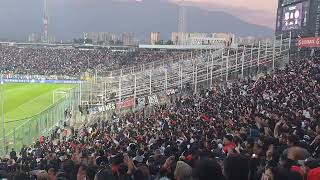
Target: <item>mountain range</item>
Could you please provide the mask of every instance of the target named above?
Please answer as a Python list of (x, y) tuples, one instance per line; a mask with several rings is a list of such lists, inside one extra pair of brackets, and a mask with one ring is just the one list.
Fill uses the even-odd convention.
[[(56, 36), (59, 39), (70, 39), (82, 36), (82, 32), (133, 32), (137, 37), (146, 39), (150, 32), (161, 32), (161, 39), (170, 39), (170, 33), (178, 30), (178, 5), (166, 0), (150, 0), (138, 2), (136, 1), (117, 1), (113, 0), (97, 1), (93, 0), (85, 3), (69, 3), (55, 3), (52, 0), (49, 4), (49, 33)], [(206, 9), (193, 6), (188, 6), (186, 12), (187, 32), (230, 32), (240, 36), (273, 36), (274, 30), (270, 28), (245, 22), (239, 18), (222, 11), (210, 11)], [(8, 10), (8, 8), (13, 8), (13, 4), (3, 4), (7, 6), (0, 7), (0, 39), (6, 38), (13, 39), (24, 39), (29, 34), (35, 32), (41, 32), (42, 24), (42, 1), (38, 0), (28, 1), (28, 3), (18, 0), (10, 0), (20, 4), (13, 10)]]

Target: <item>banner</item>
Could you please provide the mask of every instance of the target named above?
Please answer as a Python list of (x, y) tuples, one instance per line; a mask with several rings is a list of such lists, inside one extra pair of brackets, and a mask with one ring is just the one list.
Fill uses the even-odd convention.
[(178, 92), (178, 89), (168, 89), (166, 92), (167, 95), (169, 96), (174, 94)]
[(127, 98), (125, 101), (119, 102), (116, 104), (117, 109), (128, 108), (132, 107), (133, 106), (134, 106), (135, 101), (134, 103), (134, 98), (130, 97), (132, 98)]
[(159, 104), (158, 98), (157, 95), (151, 95), (153, 96), (148, 96), (148, 99), (149, 105)]
[(96, 114), (96, 113), (108, 111), (115, 110), (116, 108), (114, 103), (109, 103), (105, 106), (101, 106), (95, 107), (88, 109), (89, 114)]
[(37, 79), (4, 79), (2, 80), (6, 83), (41, 83), (62, 84), (76, 84), (81, 83), (81, 81), (75, 80), (53, 80)]
[(145, 105), (145, 97), (140, 97), (142, 98), (138, 98), (137, 103), (138, 103), (138, 107), (144, 107)]
[(113, 103), (108, 103), (105, 107), (106, 112), (107, 111), (114, 110), (116, 109), (116, 105)]
[(298, 42), (297, 44), (299, 48), (314, 47), (320, 47), (320, 37), (310, 37), (308, 38), (300, 38), (299, 37)]

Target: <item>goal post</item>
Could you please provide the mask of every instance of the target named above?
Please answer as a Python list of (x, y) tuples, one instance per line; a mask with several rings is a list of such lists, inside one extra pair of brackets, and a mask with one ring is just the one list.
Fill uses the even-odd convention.
[(53, 91), (52, 98), (52, 103), (54, 104), (60, 100), (60, 99), (67, 98), (69, 96), (69, 92), (64, 90), (58, 90), (60, 89)]

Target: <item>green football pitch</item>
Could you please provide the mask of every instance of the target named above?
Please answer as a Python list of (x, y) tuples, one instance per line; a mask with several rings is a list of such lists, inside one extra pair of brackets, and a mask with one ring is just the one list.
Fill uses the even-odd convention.
[[(65, 92), (72, 89), (76, 85), (68, 84), (45, 84), (23, 83), (6, 83), (3, 85), (4, 97), (4, 112), (6, 133), (9, 133), (14, 128), (24, 123), (28, 118), (40, 113), (45, 110), (53, 104), (53, 100), (55, 97), (55, 103), (57, 99), (64, 97), (58, 93), (54, 93), (61, 91)], [(2, 108), (0, 108), (0, 115), (2, 115)]]

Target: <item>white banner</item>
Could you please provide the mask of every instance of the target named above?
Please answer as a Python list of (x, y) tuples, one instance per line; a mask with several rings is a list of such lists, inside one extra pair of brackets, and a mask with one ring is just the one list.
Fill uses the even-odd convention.
[(169, 96), (174, 94), (178, 92), (178, 89), (168, 89), (166, 92), (167, 95)]
[(113, 103), (109, 103), (105, 106), (94, 107), (89, 109), (88, 108), (89, 114), (95, 114), (101, 112), (109, 111), (114, 110), (116, 109), (116, 105)]
[(149, 105), (158, 104), (159, 103), (157, 95), (151, 95), (153, 96), (148, 96), (148, 99)]
[(145, 106), (145, 97), (141, 97), (143, 98), (138, 98), (138, 106), (141, 107)]

